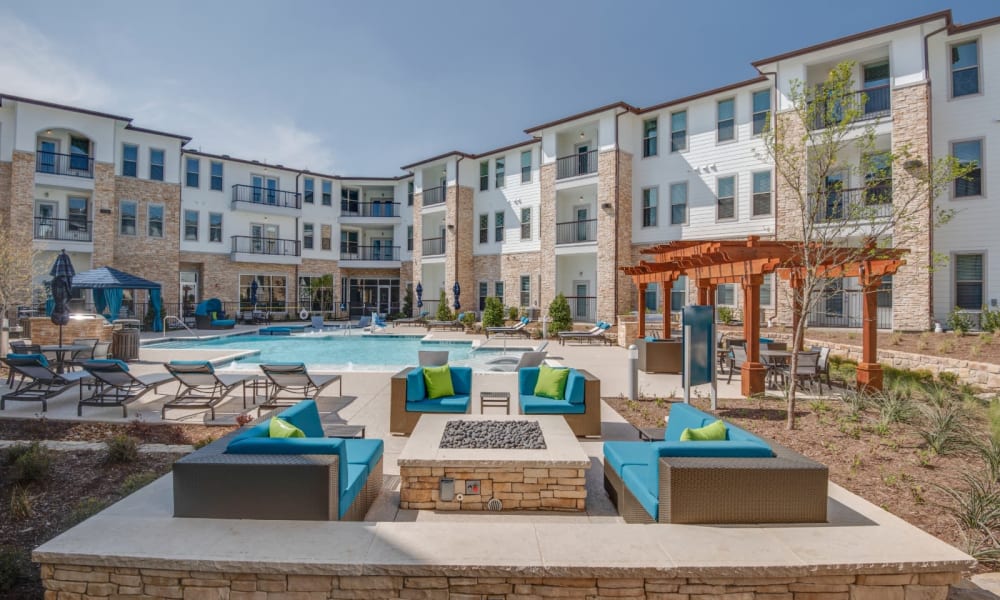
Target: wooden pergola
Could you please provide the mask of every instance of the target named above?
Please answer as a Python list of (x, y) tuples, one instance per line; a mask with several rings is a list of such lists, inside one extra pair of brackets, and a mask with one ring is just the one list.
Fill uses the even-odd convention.
[[(793, 289), (801, 287), (807, 269), (803, 265), (804, 252), (808, 249), (804, 242), (788, 241), (761, 241), (758, 236), (750, 236), (743, 240), (687, 240), (670, 242), (641, 250), (650, 260), (640, 260), (638, 265), (620, 268), (631, 277), (638, 287), (639, 306), (643, 307), (643, 300), (648, 284), (657, 282), (663, 290), (670, 289), (679, 276), (685, 275), (696, 284), (698, 305), (715, 305), (715, 290), (719, 284), (740, 284), (743, 295), (743, 333), (746, 340), (747, 360), (741, 367), (742, 395), (747, 396), (764, 392), (766, 368), (760, 362), (759, 343), (761, 314), (759, 290), (765, 275), (775, 273)], [(884, 276), (894, 274), (905, 262), (900, 258), (908, 251), (901, 249), (872, 249), (859, 261), (858, 248), (813, 245), (817, 249), (809, 263), (814, 265), (817, 276), (831, 278), (856, 277), (863, 291), (863, 309), (862, 360), (857, 369), (857, 381), (860, 388), (882, 389), (882, 371), (877, 359), (877, 293)], [(794, 327), (802, 317), (802, 308), (794, 293), (792, 316)], [(645, 311), (640, 309), (638, 313), (638, 336), (645, 337)], [(663, 315), (669, 315), (669, 295), (663, 293)], [(665, 338), (671, 336), (668, 324), (664, 329)]]

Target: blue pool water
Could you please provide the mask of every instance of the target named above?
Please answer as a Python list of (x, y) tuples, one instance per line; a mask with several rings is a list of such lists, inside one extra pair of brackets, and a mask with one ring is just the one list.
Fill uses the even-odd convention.
[[(485, 368), (487, 360), (498, 355), (495, 348), (473, 351), (471, 342), (453, 341), (424, 341), (416, 337), (372, 336), (334, 334), (336, 335), (272, 336), (244, 335), (197, 341), (170, 341), (147, 346), (156, 349), (179, 349), (222, 350), (232, 352), (250, 350), (258, 353), (237, 360), (231, 367), (254, 369), (261, 363), (286, 362), (303, 362), (312, 367), (354, 371), (377, 370), (393, 370), (417, 363), (419, 350), (449, 350), (450, 364), (462, 364)], [(520, 350), (507, 353), (517, 356)], [(180, 351), (177, 359), (183, 358)]]

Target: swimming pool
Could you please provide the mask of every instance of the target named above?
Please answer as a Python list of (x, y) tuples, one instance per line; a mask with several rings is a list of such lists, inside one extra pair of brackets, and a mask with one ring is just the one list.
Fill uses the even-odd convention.
[[(219, 350), (227, 352), (251, 351), (255, 353), (225, 366), (237, 369), (243, 368), (256, 370), (260, 363), (289, 362), (303, 362), (314, 368), (347, 371), (393, 371), (409, 365), (417, 365), (419, 350), (449, 350), (449, 363), (472, 366), (476, 368), (488, 368), (487, 360), (499, 356), (496, 347), (473, 350), (471, 341), (425, 341), (418, 337), (359, 335), (347, 336), (339, 334), (335, 335), (275, 336), (241, 335), (205, 340), (180, 340), (151, 344), (145, 347), (156, 349), (179, 349)], [(523, 348), (507, 350), (508, 355), (518, 356)]]

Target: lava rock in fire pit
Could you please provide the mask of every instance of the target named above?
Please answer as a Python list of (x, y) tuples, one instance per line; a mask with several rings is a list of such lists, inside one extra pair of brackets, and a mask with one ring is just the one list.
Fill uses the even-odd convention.
[(537, 421), (529, 421), (525, 420), (511, 421), (471, 420), (467, 421), (447, 421), (440, 443), (440, 448), (467, 449), (545, 449), (546, 445), (541, 429)]

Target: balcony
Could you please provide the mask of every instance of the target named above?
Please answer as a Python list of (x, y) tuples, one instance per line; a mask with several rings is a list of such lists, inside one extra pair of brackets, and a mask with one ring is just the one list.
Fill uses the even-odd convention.
[(299, 240), (248, 236), (232, 236), (232, 260), (243, 262), (258, 262), (274, 264), (301, 264), (301, 249)]
[(341, 205), (341, 217), (371, 217), (376, 218), (399, 217), (400, 213), (399, 203), (387, 201), (369, 201), (365, 202), (351, 201), (343, 201)]
[(400, 246), (360, 246), (349, 244), (341, 244), (340, 255), (340, 261), (360, 261), (383, 262), (398, 262), (400, 259)]
[(232, 186), (232, 200), (234, 209), (240, 203), (253, 205), (252, 211), (260, 207), (270, 207), (282, 209), (301, 209), (301, 195), (295, 192), (248, 185), (237, 184)]
[(71, 154), (63, 154), (38, 150), (36, 154), (36, 173), (60, 175), (93, 179), (94, 161), (92, 157), (81, 153)]
[(423, 256), (428, 256), (445, 255), (445, 237), (438, 237), (436, 238), (427, 238), (422, 240), (422, 248)]
[(889, 218), (892, 214), (892, 188), (890, 184), (885, 184), (859, 188), (843, 189), (822, 194), (817, 198), (814, 194), (814, 222), (819, 223), (842, 221), (863, 221)]
[(596, 173), (598, 168), (598, 161), (597, 150), (590, 150), (590, 151), (557, 158), (556, 163), (557, 167), (556, 180), (563, 179)]
[(595, 242), (597, 234), (597, 219), (584, 220), (556, 223), (556, 245)]
[(860, 122), (891, 115), (891, 95), (890, 86), (886, 85), (853, 92), (842, 99), (832, 99), (821, 103), (817, 108), (810, 129), (817, 130), (840, 122), (844, 118), (842, 105), (846, 105), (859, 110), (854, 122)]
[(445, 202), (446, 194), (446, 186), (438, 186), (440, 187), (427, 188), (422, 191), (422, 205), (425, 207), (440, 204)]
[(76, 242), (92, 242), (92, 222), (84, 219), (61, 219), (45, 217), (34, 217), (34, 239), (39, 240), (67, 241)]
[[(851, 289), (841, 289), (822, 292), (822, 296), (808, 315), (808, 327), (863, 328), (863, 309), (864, 295), (861, 290)], [(892, 329), (892, 285), (884, 283), (877, 293), (877, 305), (876, 316), (878, 329)]]
[(589, 322), (596, 322), (597, 304), (597, 296), (565, 296), (570, 308), (572, 318), (576, 321)]

